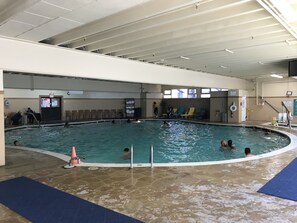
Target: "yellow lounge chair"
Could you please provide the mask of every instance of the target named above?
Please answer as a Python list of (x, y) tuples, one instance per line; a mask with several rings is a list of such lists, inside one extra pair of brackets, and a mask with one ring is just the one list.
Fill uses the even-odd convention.
[(190, 107), (187, 113), (181, 115), (182, 118), (189, 118), (194, 116), (195, 108), (196, 107)]

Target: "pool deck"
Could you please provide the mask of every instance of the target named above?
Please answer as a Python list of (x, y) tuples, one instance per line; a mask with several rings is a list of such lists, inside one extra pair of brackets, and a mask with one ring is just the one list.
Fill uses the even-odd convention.
[[(297, 145), (294, 145), (294, 149), (278, 155), (266, 158), (236, 163), (187, 167), (169, 167), (143, 168), (114, 168), (78, 167), (71, 169), (64, 169), (65, 161), (40, 153), (16, 149), (6, 149), (6, 166), (0, 167), (0, 181), (21, 176), (26, 176), (87, 200), (146, 222), (155, 223), (234, 222), (259, 222), (264, 223), (297, 222), (297, 202), (257, 193), (257, 190), (273, 177), (294, 159), (297, 154)], [(0, 204), (0, 222), (15, 223), (29, 221)], [(281, 129), (297, 136), (297, 130), (281, 128)]]

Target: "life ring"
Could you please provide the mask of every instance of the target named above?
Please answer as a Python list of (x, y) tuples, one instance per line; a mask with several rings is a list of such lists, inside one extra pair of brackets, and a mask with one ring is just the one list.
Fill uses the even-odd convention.
[(7, 106), (11, 105), (10, 104), (9, 100), (7, 99), (4, 100), (4, 105)]
[(237, 106), (233, 103), (230, 107), (230, 111), (233, 112), (235, 112), (237, 110)]

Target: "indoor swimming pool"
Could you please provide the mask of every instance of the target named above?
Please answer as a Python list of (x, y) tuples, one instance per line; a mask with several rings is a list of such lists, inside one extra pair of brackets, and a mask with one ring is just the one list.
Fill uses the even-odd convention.
[[(12, 145), (16, 139), (25, 147), (40, 149), (70, 156), (72, 146), (75, 146), (77, 155), (81, 158), (81, 161), (88, 163), (128, 163), (131, 161), (123, 159), (123, 149), (133, 145), (134, 151), (134, 163), (149, 163), (150, 151), (150, 145), (154, 146), (154, 163), (177, 163), (198, 162), (217, 161), (235, 159), (244, 157), (244, 147), (250, 147), (254, 155), (268, 153), (285, 147), (291, 143), (289, 137), (278, 132), (270, 131), (267, 133), (265, 129), (253, 127), (245, 127), (201, 124), (179, 121), (169, 121), (171, 127), (162, 127), (163, 122), (161, 120), (149, 121), (144, 121), (140, 123), (128, 123), (122, 120), (114, 123), (110, 122), (101, 122), (88, 124), (72, 125), (68, 129), (61, 126), (34, 128), (24, 128), (6, 131), (5, 135), (6, 145)], [(220, 146), (221, 139), (232, 140), (235, 145), (235, 149), (222, 149)]]

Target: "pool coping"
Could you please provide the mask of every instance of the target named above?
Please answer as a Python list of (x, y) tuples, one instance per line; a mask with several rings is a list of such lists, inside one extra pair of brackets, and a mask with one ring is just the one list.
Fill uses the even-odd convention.
[[(267, 153), (258, 155), (254, 155), (250, 157), (246, 157), (234, 159), (217, 161), (192, 162), (178, 163), (153, 163), (153, 165), (150, 163), (133, 163), (133, 167), (178, 167), (195, 166), (216, 165), (236, 163), (266, 158), (278, 155), (289, 151), (297, 148), (297, 136), (279, 129), (277, 129), (273, 126), (270, 126), (267, 124), (260, 125), (244, 124), (214, 123), (203, 122), (190, 120), (178, 119), (146, 119), (144, 120), (153, 121), (168, 120), (177, 121), (181, 121), (191, 123), (210, 125), (228, 126), (241, 127), (247, 127), (251, 128), (253, 127), (257, 128), (270, 130), (287, 136), (290, 140), (289, 145), (280, 149)], [(10, 148), (23, 150), (40, 153), (52, 156), (62, 160), (68, 163), (71, 157), (66, 155), (54, 152), (26, 147), (5, 145), (6, 148)], [(131, 163), (92, 163), (82, 162), (81, 160), (80, 164), (76, 164), (75, 166), (88, 167), (131, 167)], [(97, 120), (99, 121), (76, 122), (71, 124), (75, 125), (96, 123), (103, 122), (109, 122), (112, 120)], [(16, 129), (26, 128), (31, 127), (39, 127), (30, 125), (31, 126), (24, 125), (24, 126), (5, 129), (5, 131), (10, 131)], [(41, 125), (41, 127), (48, 126), (63, 126), (63, 122), (58, 124)]]

